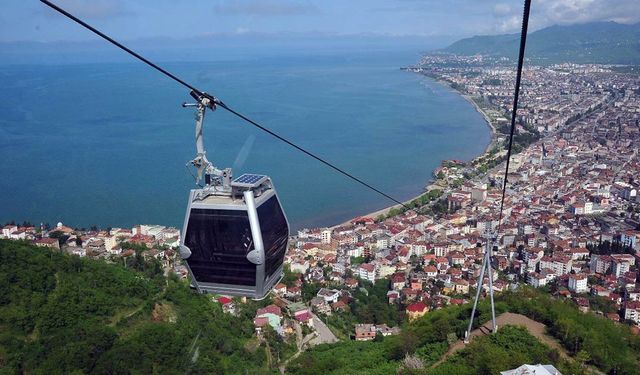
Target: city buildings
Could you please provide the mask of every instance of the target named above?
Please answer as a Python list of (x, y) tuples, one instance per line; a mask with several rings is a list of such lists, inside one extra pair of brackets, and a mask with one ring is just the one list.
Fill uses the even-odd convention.
[[(525, 68), (516, 128), (514, 154), (511, 159), (503, 216), (499, 222), (507, 138), (515, 73), (513, 64), (483, 56), (466, 57), (440, 54), (424, 57), (421, 63), (409, 70), (437, 79), (461, 92), (486, 116), (496, 134), (486, 153), (469, 162), (446, 160), (434, 173), (437, 181), (429, 188), (440, 190), (434, 203), (427, 204), (432, 213), (408, 211), (391, 217), (360, 217), (333, 228), (307, 229), (300, 232), (286, 257), (291, 268), (310, 274), (300, 263), (307, 263), (310, 270), (318, 263), (334, 272), (323, 275), (325, 281), (344, 285), (346, 290), (356, 289), (354, 278), (373, 283), (385, 280), (388, 284), (387, 300), (413, 319), (431, 309), (464, 300), (475, 290), (483, 253), (485, 230), (500, 228), (492, 262), (494, 269), (494, 291), (506, 290), (520, 283), (527, 283), (560, 296), (570, 296), (583, 311), (594, 307), (590, 300), (598, 297), (618, 310), (610, 319), (624, 319), (625, 314), (635, 319), (634, 291), (639, 290), (637, 262), (640, 258), (640, 203), (638, 199), (640, 164), (640, 78), (636, 75), (621, 74), (612, 66), (563, 64), (543, 67), (529, 65)], [(488, 291), (488, 274), (482, 282), (484, 292)]]

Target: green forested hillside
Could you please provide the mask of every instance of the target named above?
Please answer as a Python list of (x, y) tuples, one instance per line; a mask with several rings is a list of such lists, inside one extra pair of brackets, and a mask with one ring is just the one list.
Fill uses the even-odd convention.
[[(538, 63), (560, 63), (564, 62), (583, 63), (632, 64), (640, 64), (640, 24), (626, 25), (613, 22), (596, 22), (591, 23), (562, 26), (555, 25), (530, 33), (527, 39), (526, 56)], [(462, 55), (470, 55), (481, 54), (514, 58), (518, 55), (520, 34), (514, 34), (490, 36), (476, 36), (460, 40), (447, 47), (443, 51)]]
[(632, 334), (629, 326), (614, 322), (601, 316), (590, 313), (581, 313), (572, 301), (564, 301), (552, 298), (546, 293), (534, 289), (524, 288), (519, 293), (507, 293), (499, 298), (508, 305), (509, 311), (525, 315), (532, 319), (545, 324), (550, 334), (555, 337), (570, 354), (581, 358), (588, 357), (586, 362), (607, 373), (622, 374), (640, 374), (640, 336)]
[[(277, 374), (276, 362), (291, 355), (295, 349), (267, 333), (267, 347), (254, 340), (252, 320), (256, 308), (270, 302), (239, 304), (240, 313), (238, 318), (222, 313), (220, 306), (206, 296), (193, 293), (184, 282), (164, 278), (155, 264), (145, 264), (136, 271), (103, 262), (77, 258), (26, 244), (0, 240), (0, 374), (52, 374), (65, 373), (126, 374), (185, 374)], [(637, 374), (640, 367), (640, 337), (632, 335), (627, 326), (615, 323), (600, 316), (580, 313), (572, 302), (554, 299), (540, 291), (522, 287), (516, 292), (506, 292), (497, 297), (497, 314), (508, 311), (525, 315), (548, 326), (549, 334), (557, 338), (572, 358), (567, 360), (521, 329), (501, 327), (498, 334), (480, 338), (436, 367), (430, 368), (447, 351), (449, 344), (463, 336), (471, 306), (455, 306), (431, 312), (413, 323), (403, 325), (401, 335), (379, 338), (372, 342), (343, 341), (330, 345), (321, 345), (303, 353), (288, 364), (287, 372), (294, 374), (387, 374), (399, 372), (406, 374), (492, 374), (524, 363), (552, 363), (565, 373), (581, 373), (584, 365), (596, 367), (605, 373)], [(476, 327), (490, 318), (489, 305), (481, 300)]]
[(104, 262), (82, 259), (16, 242), (0, 240), (0, 374), (28, 373), (32, 374), (85, 373), (108, 374), (141, 373), (174, 374), (195, 373), (264, 374), (278, 372), (269, 368), (267, 352), (252, 341), (253, 329), (251, 318), (255, 312), (255, 303), (243, 305), (240, 318), (222, 313), (220, 307), (205, 296), (192, 292), (185, 283), (174, 279), (168, 280), (156, 273), (157, 267), (147, 267), (147, 273), (128, 270), (119, 265), (111, 265)]
[(529, 334), (524, 327), (505, 326), (500, 329), (497, 334), (477, 338), (462, 350), (437, 367), (423, 372), (430, 375), (437, 375), (456, 374), (460, 375), (491, 374), (498, 374), (502, 371), (519, 367), (523, 364), (548, 364), (552, 363), (567, 374), (576, 373), (580, 368), (571, 362), (560, 359), (558, 354)]
[[(549, 326), (549, 334), (557, 338), (572, 358), (563, 359), (560, 353), (544, 345), (524, 329), (501, 327), (497, 334), (476, 339), (464, 349), (434, 368), (430, 368), (447, 351), (448, 345), (463, 336), (471, 309), (470, 305), (449, 307), (429, 313), (415, 322), (404, 326), (402, 335), (386, 337), (378, 342), (342, 342), (332, 345), (322, 345), (300, 355), (287, 369), (294, 374), (383, 374), (392, 373), (398, 369), (404, 374), (493, 374), (527, 363), (552, 363), (564, 374), (586, 373), (583, 366), (588, 365), (597, 368), (606, 373), (625, 374), (637, 374), (640, 367), (640, 337), (633, 335), (628, 326), (615, 323), (600, 316), (580, 313), (572, 301), (557, 300), (538, 290), (522, 287), (518, 292), (505, 292), (497, 298), (496, 314), (508, 311), (522, 314)], [(488, 301), (481, 301), (479, 308), (480, 315), (473, 327), (477, 327), (491, 318)]]
[[(517, 367), (524, 363), (553, 363), (559, 368), (568, 369), (574, 364), (570, 361), (561, 360), (557, 353), (541, 343), (524, 329), (513, 327), (503, 327), (498, 334), (477, 339), (463, 350), (435, 368), (430, 367), (447, 352), (449, 343), (457, 340), (465, 332), (469, 309), (458, 307), (452, 307), (430, 313), (415, 323), (406, 325), (401, 336), (388, 336), (377, 342), (343, 342), (332, 345), (323, 345), (301, 355), (288, 369), (293, 374), (310, 374), (324, 373), (345, 375), (350, 374), (390, 374), (398, 371), (402, 374), (494, 374), (504, 370)], [(487, 319), (490, 313), (484, 303), (481, 307), (481, 320)], [(504, 311), (505, 305), (500, 303), (498, 311)]]

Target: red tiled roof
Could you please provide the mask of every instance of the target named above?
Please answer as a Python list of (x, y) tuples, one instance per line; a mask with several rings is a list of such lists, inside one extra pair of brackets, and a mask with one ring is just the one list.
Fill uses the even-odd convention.
[(296, 294), (300, 292), (301, 292), (301, 288), (294, 286), (295, 287), (288, 288), (288, 292), (292, 294)]
[(375, 221), (371, 218), (367, 217), (357, 217), (351, 220), (352, 225), (353, 224), (355, 224), (359, 222), (368, 223), (372, 223)]
[(345, 284), (348, 285), (357, 285), (358, 283), (358, 281), (352, 278), (349, 278), (345, 280)]
[(282, 316), (281, 308), (277, 306), (272, 304), (272, 305), (267, 306), (264, 308), (258, 309), (256, 313), (257, 316), (269, 313), (280, 316)]
[(411, 304), (405, 309), (409, 312), (424, 312), (427, 308), (427, 306), (422, 302), (416, 302)]
[(346, 303), (343, 301), (341, 300), (336, 302), (332, 304), (331, 303), (331, 307), (334, 309), (337, 309), (342, 308), (346, 306)]
[(261, 327), (266, 326), (269, 322), (268, 318), (264, 317), (258, 317), (254, 319), (254, 325), (257, 327)]
[(626, 309), (640, 309), (640, 301), (630, 301), (626, 303)]
[(301, 322), (305, 322), (311, 319), (313, 319), (312, 318), (311, 314), (307, 311), (304, 312), (300, 314), (296, 314), (295, 316), (295, 319)]
[(365, 269), (368, 272), (374, 272), (375, 268), (376, 267), (372, 264), (368, 263), (363, 263), (365, 264), (361, 264), (360, 267), (361, 268)]

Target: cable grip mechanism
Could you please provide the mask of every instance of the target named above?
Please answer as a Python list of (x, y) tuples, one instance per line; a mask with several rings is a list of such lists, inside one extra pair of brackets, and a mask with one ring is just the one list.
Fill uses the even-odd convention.
[(193, 90), (189, 93), (196, 101), (196, 103), (183, 103), (182, 106), (186, 108), (193, 107), (197, 109), (195, 116), (196, 123), (195, 130), (196, 152), (196, 157), (187, 163), (187, 167), (192, 166), (196, 169), (195, 181), (198, 185), (204, 176), (206, 187), (214, 188), (216, 191), (220, 186), (224, 190), (229, 190), (232, 177), (232, 172), (230, 168), (222, 170), (217, 168), (208, 160), (204, 146), (203, 131), (203, 124), (206, 110), (209, 109), (213, 111), (216, 109), (216, 104), (222, 103), (218, 99), (206, 93)]

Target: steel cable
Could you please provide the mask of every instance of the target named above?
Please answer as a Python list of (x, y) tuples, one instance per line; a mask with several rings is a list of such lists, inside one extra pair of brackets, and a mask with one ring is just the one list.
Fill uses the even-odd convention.
[(348, 172), (336, 166), (332, 163), (317, 155), (290, 141), (229, 107), (217, 98), (199, 90), (190, 84), (159, 66), (90, 25), (53, 3), (47, 0), (40, 0), (41, 2), (84, 27), (129, 54), (165, 75), (183, 86), (200, 95), (212, 99), (214, 103), (232, 114), (263, 131), (312, 158), (324, 164), (339, 173), (369, 189), (402, 206), (407, 209), (412, 209), (400, 201), (387, 194)]

